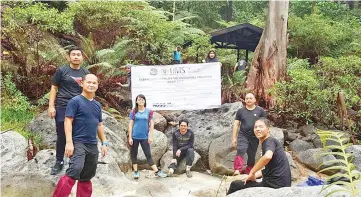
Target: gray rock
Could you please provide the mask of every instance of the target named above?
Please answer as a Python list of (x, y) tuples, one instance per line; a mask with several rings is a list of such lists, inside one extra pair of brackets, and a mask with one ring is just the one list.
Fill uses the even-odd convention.
[(278, 140), (283, 147), (284, 144), (284, 134), (282, 129), (275, 127), (271, 127), (270, 130), (270, 135)]
[[(336, 160), (335, 156), (331, 155), (324, 156), (322, 157), (318, 156), (318, 153), (321, 153), (325, 151), (324, 149), (310, 149), (308, 150), (299, 152), (297, 156), (296, 156), (298, 161), (299, 161), (306, 166), (312, 170), (317, 172), (328, 167), (329, 167), (329, 165), (325, 166), (326, 165), (321, 165), (325, 162), (333, 160)], [(333, 171), (326, 171), (323, 173), (330, 175), (334, 174), (337, 171), (331, 170)]]
[(50, 118), (47, 113), (47, 111), (44, 111), (27, 125), (28, 129), (31, 132), (40, 136), (42, 140), (40, 146), (45, 149), (51, 149), (55, 148), (57, 139), (55, 123), (55, 119), (50, 119)]
[[(167, 151), (168, 147), (167, 137), (162, 132), (155, 130), (154, 129), (153, 137), (153, 141), (150, 145), (151, 152), (152, 158), (154, 161), (156, 165), (158, 165), (160, 160), (166, 151)], [(146, 158), (142, 149), (140, 145), (139, 144), (138, 153), (138, 164), (140, 165), (140, 169), (149, 167), (148, 165), (144, 165), (147, 163)]]
[(311, 141), (315, 148), (323, 148), (323, 145), (320, 138), (317, 134), (312, 134), (311, 136), (310, 134)]
[(1, 174), (13, 171), (22, 166), (27, 160), (27, 150), (28, 144), (26, 139), (22, 135), (15, 131), (7, 131), (9, 132), (2, 133), (1, 136)]
[[(212, 172), (217, 174), (224, 175), (232, 175), (234, 171), (233, 168), (234, 159), (237, 151), (233, 149), (231, 141), (232, 137), (232, 133), (228, 133), (224, 135), (212, 141), (212, 142), (209, 149), (209, 165)], [(259, 145), (256, 155), (256, 161), (260, 158), (261, 150), (260, 152), (260, 147)], [(245, 153), (244, 160), (244, 167), (246, 167), (248, 157)]]
[[(343, 133), (343, 137), (346, 139), (343, 141), (343, 144), (346, 144), (350, 142), (351, 135), (347, 133), (344, 131), (336, 130), (332, 130), (333, 132), (342, 133)], [(337, 146), (341, 145), (339, 143), (332, 140), (327, 140), (326, 142), (326, 146), (330, 146), (334, 145)]]
[(233, 150), (231, 141), (232, 139), (232, 133), (230, 132), (212, 141), (209, 148), (209, 165), (212, 172), (218, 174), (225, 175), (229, 175), (233, 174), (233, 163), (236, 152), (237, 151)]
[[(208, 168), (208, 161), (209, 147), (212, 141), (226, 133), (232, 133), (233, 124), (237, 110), (242, 106), (242, 103), (238, 102), (236, 103), (230, 103), (224, 104), (219, 108), (202, 110), (186, 111), (182, 111), (177, 120), (185, 118), (189, 121), (189, 128), (194, 132), (195, 136), (195, 149), (201, 156), (201, 160), (205, 167)], [(171, 141), (173, 129), (175, 128), (169, 127), (166, 131), (167, 138)], [(230, 138), (227, 143), (231, 142), (231, 138)], [(204, 168), (203, 166), (199, 166), (199, 168)]]
[(299, 139), (295, 139), (297, 140), (292, 141), (289, 146), (290, 150), (293, 151), (297, 152), (306, 151), (306, 150), (314, 148), (313, 144), (304, 141)]
[[(109, 113), (103, 110), (102, 116), (105, 132), (105, 134), (110, 145), (109, 153), (109, 157), (105, 157), (105, 162), (111, 162), (107, 160), (115, 160), (122, 171), (126, 171), (131, 170), (130, 151), (129, 147), (127, 147), (127, 136), (126, 136), (128, 125), (128, 119), (124, 119), (124, 121), (118, 121)], [(31, 132), (39, 134), (43, 140), (42, 139), (41, 146), (42, 148), (47, 149), (45, 148), (55, 149), (56, 139), (56, 135), (55, 120), (49, 118), (46, 111), (40, 114), (40, 115), (30, 122), (28, 126)]]
[(295, 133), (290, 132), (285, 135), (286, 141), (290, 141), (291, 142), (297, 139), (298, 137), (299, 136)]
[(24, 197), (24, 196), (28, 197), (51, 196), (54, 191), (56, 182), (46, 179), (41, 174), (34, 172), (28, 172), (27, 174), (19, 173), (11, 174), (7, 176), (1, 178), (1, 196), (4, 197)]
[(300, 133), (304, 136), (305, 136), (309, 135), (314, 134), (316, 133), (316, 129), (313, 124), (308, 124), (310, 125), (305, 125), (299, 128)]
[[(167, 151), (162, 157), (160, 161), (160, 166), (161, 164), (162, 170), (163, 172), (168, 173), (168, 166), (170, 165), (173, 158), (173, 152), (171, 151)], [(186, 168), (186, 161), (187, 160), (183, 159), (180, 164), (179, 163), (177, 170), (176, 168), (175, 172), (180, 174), (185, 172)], [(194, 160), (192, 166), (193, 167), (201, 157), (195, 150), (195, 155)]]
[(346, 150), (347, 153), (352, 153), (354, 157), (353, 164), (357, 167), (355, 168), (359, 171), (361, 171), (361, 145), (353, 145), (347, 149)]
[(290, 166), (292, 179), (294, 181), (298, 180), (300, 176), (301, 175), (299, 170), (296, 165), (290, 153), (286, 152), (285, 153), (287, 158)]
[(312, 138), (311, 135), (307, 135), (306, 137), (302, 137), (301, 140), (307, 142), (312, 142)]
[(154, 124), (154, 128), (159, 131), (164, 132), (166, 129), (167, 125), (167, 121), (163, 116), (156, 112), (154, 112), (153, 115)]
[[(266, 197), (264, 196), (271, 197), (306, 197), (304, 196), (311, 197), (322, 197), (331, 192), (335, 190), (342, 189), (344, 188), (340, 186), (332, 186), (321, 192), (322, 186), (314, 186), (312, 187), (286, 187), (278, 189), (260, 187), (254, 188), (249, 188), (235, 192), (227, 196), (228, 197)], [(328, 196), (331, 197), (351, 197), (351, 195), (347, 193), (343, 192), (338, 192)]]
[(168, 197), (172, 196), (170, 191), (166, 185), (158, 181), (154, 180), (148, 180), (146, 181), (139, 184), (141, 185), (138, 186), (135, 194), (144, 197)]

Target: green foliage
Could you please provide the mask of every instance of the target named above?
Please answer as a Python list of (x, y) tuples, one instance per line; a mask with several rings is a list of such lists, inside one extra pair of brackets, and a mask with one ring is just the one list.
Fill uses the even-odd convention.
[(58, 32), (71, 33), (73, 29), (73, 16), (65, 12), (59, 13), (57, 9), (52, 8), (48, 8), (45, 4), (41, 3), (28, 3), (26, 4), (22, 4), (22, 6), (16, 6), (12, 8), (6, 8), (2, 15), (2, 23), (3, 23), (2, 27), (6, 27), (6, 29), (15, 29), (23, 28), (23, 24), (36, 24), (41, 30), (45, 31)]
[(361, 58), (354, 56), (342, 57), (337, 59), (328, 57), (322, 58), (318, 64), (312, 66), (305, 60), (295, 60), (288, 65), (288, 73), (289, 79), (276, 83), (275, 87), (271, 90), (271, 94), (276, 96), (276, 106), (278, 113), (288, 117), (292, 117), (303, 122), (322, 122), (331, 125), (337, 124), (339, 121), (337, 114), (338, 110), (336, 100), (338, 91), (342, 90), (344, 94), (346, 105), (348, 109), (352, 108), (361, 109), (361, 82), (360, 78), (361, 74)]
[[(334, 185), (340, 185), (344, 187), (344, 189), (334, 190), (328, 193), (325, 197), (329, 196), (337, 192), (345, 192), (349, 193), (354, 197), (358, 196), (361, 192), (361, 190), (355, 186), (356, 184), (361, 183), (361, 175), (359, 171), (355, 171), (355, 166), (353, 163), (354, 155), (345, 151), (352, 145), (351, 143), (345, 144), (344, 142), (349, 140), (345, 137), (344, 133), (328, 131), (318, 130), (317, 133), (320, 137), (324, 146), (324, 151), (316, 155), (321, 157), (329, 155), (333, 155), (338, 159), (328, 161), (323, 163), (324, 166), (330, 166), (323, 169), (318, 172), (322, 172), (332, 170), (339, 170), (341, 171), (331, 176), (327, 176), (326, 183), (333, 179), (338, 179), (338, 181), (323, 186), (322, 191)], [(339, 145), (326, 145), (326, 140), (334, 142)], [(349, 181), (343, 181), (345, 180), (341, 178), (345, 178)], [(332, 150), (334, 152), (328, 151), (328, 150)]]
[(361, 51), (359, 46), (361, 34), (361, 14), (360, 10), (353, 12), (348, 9), (347, 5), (333, 2), (312, 2), (296, 1), (291, 3), (290, 7), (289, 28), (290, 36), (289, 51), (289, 56), (301, 58), (310, 58), (312, 63), (316, 63), (319, 56), (324, 56), (339, 57), (345, 55), (360, 55)]
[(15, 85), (12, 81), (12, 75), (5, 75), (4, 79), (1, 82), (1, 104), (2, 102), (1, 109), (1, 130), (13, 129), (16, 130), (21, 130), (24, 125), (33, 118), (34, 115), (31, 108), (30, 104), (25, 96), (17, 89)]

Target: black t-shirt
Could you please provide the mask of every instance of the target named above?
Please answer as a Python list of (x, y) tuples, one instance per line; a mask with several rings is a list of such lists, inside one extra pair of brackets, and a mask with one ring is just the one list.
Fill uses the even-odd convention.
[(255, 136), (254, 131), (254, 125), (255, 121), (262, 117), (266, 117), (266, 114), (263, 108), (256, 106), (255, 109), (251, 110), (249, 110), (245, 107), (240, 108), (237, 112), (236, 117), (235, 119), (240, 121), (241, 125), (240, 126), (240, 132), (244, 132), (246, 135)]
[(68, 117), (72, 117), (73, 119), (72, 137), (74, 142), (80, 142), (86, 144), (97, 144), (97, 137), (96, 139), (97, 133), (98, 125), (102, 120), (102, 109), (101, 104), (94, 99), (90, 101), (82, 95), (79, 95), (72, 98), (69, 102), (66, 109), (65, 116)]
[(264, 155), (267, 151), (271, 151), (273, 152), (273, 156), (269, 163), (268, 163), (262, 171), (263, 178), (266, 183), (274, 188), (287, 187), (291, 186), (291, 173), (289, 163), (285, 153), (282, 146), (280, 144), (278, 140), (272, 137), (268, 137), (262, 144), (262, 155)]
[(53, 78), (52, 83), (54, 85), (58, 86), (58, 91), (56, 97), (56, 101), (55, 106), (57, 107), (66, 108), (67, 104), (71, 98), (80, 94), (81, 94), (82, 90), (81, 84), (83, 76), (89, 73), (89, 71), (85, 68), (80, 67), (80, 69), (72, 69), (69, 65), (65, 65), (58, 68), (57, 69)]

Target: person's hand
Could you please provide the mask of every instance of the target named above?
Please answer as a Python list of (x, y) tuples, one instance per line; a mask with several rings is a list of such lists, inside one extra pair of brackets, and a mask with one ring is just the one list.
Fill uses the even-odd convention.
[(232, 141), (232, 147), (235, 148), (237, 147), (237, 139), (233, 138)]
[(51, 119), (55, 117), (56, 113), (56, 110), (54, 106), (49, 106), (48, 110), (48, 114)]
[(67, 144), (66, 142), (65, 151), (65, 156), (69, 158), (73, 155), (74, 150), (74, 146), (72, 142), (68, 142)]
[(119, 82), (117, 83), (116, 84), (123, 87), (123, 84)]
[(108, 147), (104, 145), (103, 144), (101, 150), (102, 154), (102, 158), (104, 158), (108, 153)]
[(176, 156), (179, 157), (181, 153), (181, 150), (178, 149), (176, 153)]
[(151, 144), (152, 142), (152, 138), (150, 137), (148, 137), (148, 143)]
[(254, 173), (251, 173), (243, 180), (245, 185), (247, 182), (248, 181), (256, 181), (256, 178)]
[(130, 146), (134, 145), (133, 144), (133, 139), (131, 138), (130, 137), (128, 141)]

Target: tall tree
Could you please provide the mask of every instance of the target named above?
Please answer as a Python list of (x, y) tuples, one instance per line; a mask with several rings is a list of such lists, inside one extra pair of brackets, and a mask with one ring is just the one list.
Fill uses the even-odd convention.
[(249, 90), (253, 91), (263, 107), (270, 108), (274, 106), (274, 100), (267, 91), (268, 90), (273, 87), (276, 82), (284, 78), (286, 74), (286, 60), (288, 39), (287, 28), (289, 4), (289, 1), (279, 1), (269, 0), (268, 16), (264, 30), (254, 54), (246, 85)]

